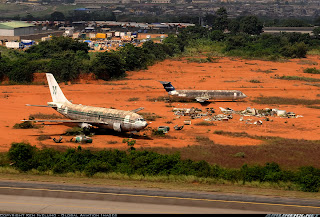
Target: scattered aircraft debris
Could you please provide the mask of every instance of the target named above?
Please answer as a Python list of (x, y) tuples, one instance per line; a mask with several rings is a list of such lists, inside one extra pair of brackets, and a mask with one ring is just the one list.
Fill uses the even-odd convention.
[(84, 135), (85, 134), (80, 134), (82, 135), (78, 135), (72, 139), (75, 139), (75, 142), (78, 143), (92, 143), (92, 138)]
[(175, 125), (174, 128), (176, 130), (182, 130), (184, 126), (185, 125), (177, 126), (179, 125)]
[(63, 139), (61, 135), (59, 139), (53, 138), (53, 141), (57, 143), (62, 143), (62, 139)]
[(164, 133), (168, 133), (168, 132), (170, 129), (170, 127), (166, 126), (159, 126), (158, 129), (158, 131), (162, 131)]
[[(263, 121), (262, 120), (271, 122), (273, 121), (270, 117), (293, 118), (304, 117), (300, 115), (297, 115), (293, 112), (287, 112), (284, 110), (266, 108), (264, 109), (259, 109), (247, 107), (246, 109), (238, 111), (228, 108), (219, 107), (222, 114), (215, 114), (214, 108), (206, 108), (206, 111), (202, 111), (202, 109), (191, 107), (193, 108), (173, 108), (174, 115), (176, 115), (178, 119), (182, 116), (187, 116), (191, 118), (191, 119), (204, 118), (204, 121), (228, 121), (233, 118), (234, 115), (240, 115), (239, 121), (243, 121), (247, 124), (262, 125)], [(252, 118), (245, 119), (245, 117), (265, 117), (261, 120), (253, 120)], [(192, 124), (190, 120), (184, 122), (184, 125), (188, 125)]]

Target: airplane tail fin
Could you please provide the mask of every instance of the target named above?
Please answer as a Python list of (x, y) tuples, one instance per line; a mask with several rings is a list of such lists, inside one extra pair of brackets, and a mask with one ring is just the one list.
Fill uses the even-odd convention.
[(64, 95), (57, 82), (54, 77), (51, 73), (46, 73), (46, 75), (49, 87), (53, 102), (63, 103), (68, 102), (69, 102), (65, 96)]
[(171, 82), (161, 81), (159, 81), (163, 86), (166, 91), (169, 92), (173, 91), (176, 89), (172, 86)]

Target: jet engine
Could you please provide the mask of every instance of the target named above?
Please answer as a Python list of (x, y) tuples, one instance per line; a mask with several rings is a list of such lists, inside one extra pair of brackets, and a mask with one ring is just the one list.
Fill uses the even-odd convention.
[(82, 128), (90, 128), (93, 126), (91, 124), (85, 123), (81, 123), (78, 125)]

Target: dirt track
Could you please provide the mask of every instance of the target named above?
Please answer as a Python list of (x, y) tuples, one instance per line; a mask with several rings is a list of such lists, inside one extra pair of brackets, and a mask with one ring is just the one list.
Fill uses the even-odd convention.
[[(288, 98), (311, 99), (320, 99), (319, 87), (307, 85), (305, 81), (290, 81), (273, 78), (281, 75), (320, 78), (320, 75), (303, 74), (303, 68), (319, 67), (320, 57), (316, 56), (310, 56), (305, 59), (296, 59), (285, 62), (277, 62), (239, 59), (235, 58), (220, 58), (214, 63), (189, 63), (185, 60), (166, 60), (155, 65), (146, 70), (135, 72), (128, 72), (127, 80), (115, 81), (108, 81), (82, 80), (76, 84), (60, 84), (66, 97), (74, 103), (94, 106), (109, 107), (126, 110), (131, 110), (141, 107), (146, 108), (139, 113), (154, 113), (159, 116), (156, 120), (149, 123), (149, 127), (154, 128), (163, 125), (171, 127), (167, 138), (152, 137), (151, 141), (141, 137), (137, 139), (136, 147), (153, 147), (157, 146), (170, 147), (180, 147), (197, 144), (195, 137), (200, 136), (208, 137), (217, 144), (228, 145), (249, 146), (262, 144), (260, 140), (245, 138), (234, 138), (212, 134), (216, 130), (240, 132), (244, 131), (252, 135), (277, 136), (287, 138), (314, 140), (320, 140), (320, 109), (312, 109), (302, 105), (264, 105), (254, 104), (251, 100), (258, 97), (277, 96)], [(65, 141), (60, 144), (55, 143), (50, 139), (39, 141), (38, 136), (45, 135), (57, 138), (70, 127), (59, 124), (41, 125), (40, 129), (12, 129), (13, 125), (23, 119), (27, 119), (30, 114), (40, 113), (51, 114), (56, 112), (49, 108), (28, 107), (24, 104), (45, 105), (51, 99), (48, 87), (44, 85), (11, 85), (7, 86), (0, 86), (0, 136), (0, 151), (7, 151), (11, 143), (25, 141), (40, 147), (61, 145), (75, 147), (79, 145)], [(182, 131), (173, 131), (173, 125), (181, 125), (188, 117), (176, 118), (172, 111), (173, 107), (182, 108), (189, 108), (194, 107), (204, 109), (208, 107), (213, 107), (217, 114), (221, 113), (219, 107), (227, 107), (237, 110), (243, 110), (249, 107), (258, 109), (267, 108), (276, 108), (294, 112), (304, 117), (293, 119), (285, 119), (277, 117), (272, 118), (274, 122), (265, 122), (260, 126), (239, 122), (240, 115), (234, 115), (233, 119), (226, 122), (214, 122), (216, 126), (194, 126), (203, 119), (192, 119), (192, 125), (186, 125)], [(198, 103), (187, 103), (175, 102), (171, 104), (161, 101), (150, 101), (150, 99), (168, 95), (157, 80), (171, 81), (176, 89), (217, 89), (240, 90), (248, 96), (245, 100), (237, 102), (215, 102), (203, 107)], [(97, 148), (111, 148), (128, 149), (122, 141), (125, 136), (113, 135), (95, 135), (92, 143), (83, 146)], [(36, 77), (36, 81), (45, 81), (44, 76), (40, 74)], [(253, 83), (249, 80), (257, 80), (262, 83)], [(140, 132), (149, 135), (150, 131)], [(256, 121), (260, 118), (251, 118)], [(131, 100), (137, 98), (135, 102)]]

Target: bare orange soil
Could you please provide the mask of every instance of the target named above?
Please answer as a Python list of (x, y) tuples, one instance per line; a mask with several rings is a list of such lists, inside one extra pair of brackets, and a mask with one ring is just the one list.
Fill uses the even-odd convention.
[[(153, 139), (146, 139), (142, 136), (136, 139), (136, 147), (182, 147), (197, 144), (196, 136), (207, 136), (217, 144), (228, 145), (249, 146), (262, 144), (260, 140), (245, 138), (237, 138), (213, 134), (215, 130), (238, 132), (246, 132), (251, 135), (277, 136), (287, 138), (314, 140), (320, 140), (320, 109), (314, 109), (301, 105), (264, 105), (256, 104), (250, 101), (258, 97), (277, 96), (287, 98), (312, 99), (320, 99), (319, 87), (308, 85), (303, 81), (291, 81), (275, 79), (275, 75), (298, 76), (311, 77), (320, 79), (320, 75), (306, 74), (302, 72), (304, 68), (318, 67), (320, 56), (310, 56), (305, 59), (295, 59), (285, 62), (277, 62), (253, 60), (246, 60), (238, 58), (220, 58), (216, 63), (189, 63), (185, 60), (166, 60), (144, 70), (135, 72), (128, 72), (128, 76), (125, 80), (115, 81), (98, 81), (90, 79), (82, 79), (76, 84), (60, 84), (66, 97), (74, 103), (103, 107), (111, 107), (124, 110), (131, 110), (141, 107), (146, 108), (139, 113), (154, 113), (161, 117), (149, 123), (148, 130), (139, 133), (148, 135)], [(67, 142), (73, 136), (63, 136), (63, 143), (56, 143), (51, 139), (40, 141), (38, 139), (40, 135), (47, 135), (58, 139), (70, 126), (59, 124), (36, 124), (41, 127), (37, 129), (13, 129), (13, 125), (23, 119), (27, 119), (30, 114), (43, 113), (47, 114), (58, 113), (51, 108), (29, 107), (24, 104), (44, 105), (51, 100), (48, 87), (44, 85), (2, 85), (0, 89), (0, 151), (8, 151), (11, 143), (24, 141), (39, 147), (50, 146), (63, 146), (78, 147), (77, 143)], [(203, 119), (193, 119), (191, 125), (185, 125), (183, 129), (179, 131), (173, 129), (173, 125), (182, 125), (185, 119), (189, 121), (190, 117), (177, 118), (172, 111), (173, 107), (180, 108), (189, 108), (194, 107), (204, 109), (208, 107), (213, 107), (217, 114), (221, 113), (219, 107), (227, 107), (237, 110), (243, 110), (249, 107), (258, 109), (269, 108), (277, 108), (282, 110), (291, 111), (304, 117), (287, 119), (278, 117), (272, 117), (273, 122), (265, 122), (259, 126), (239, 121), (241, 115), (234, 115), (232, 120), (224, 122), (220, 121), (214, 122), (217, 126), (196, 126), (195, 123), (203, 121)], [(245, 100), (234, 102), (215, 102), (203, 107), (198, 103), (188, 103), (174, 102), (170, 104), (163, 101), (151, 101), (147, 99), (168, 96), (158, 80), (171, 81), (176, 89), (213, 89), (240, 90), (248, 96)], [(121, 141), (129, 135), (113, 134), (108, 135), (94, 135), (92, 144), (84, 144), (85, 147), (98, 148), (110, 148), (127, 149), (127, 145)], [(166, 138), (152, 137), (150, 128), (156, 128), (162, 125), (170, 126), (170, 130)], [(38, 75), (35, 81), (45, 81), (43, 75)], [(263, 118), (249, 117), (243, 119), (263, 120)], [(258, 80), (262, 83), (251, 83), (250, 80)], [(138, 98), (135, 102), (130, 98)]]

